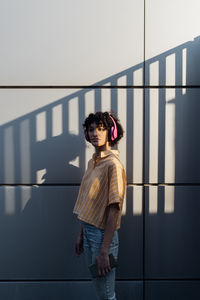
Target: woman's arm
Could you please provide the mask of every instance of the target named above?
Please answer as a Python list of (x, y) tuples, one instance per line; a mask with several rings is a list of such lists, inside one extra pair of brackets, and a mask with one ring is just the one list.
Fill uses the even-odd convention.
[(112, 241), (118, 218), (119, 212), (119, 207), (118, 203), (113, 203), (115, 204), (110, 204), (108, 207), (108, 213), (105, 227), (104, 236), (100, 252), (96, 259), (97, 259), (98, 267), (98, 272), (100, 276), (104, 276), (107, 273), (111, 271), (109, 260), (108, 252)]

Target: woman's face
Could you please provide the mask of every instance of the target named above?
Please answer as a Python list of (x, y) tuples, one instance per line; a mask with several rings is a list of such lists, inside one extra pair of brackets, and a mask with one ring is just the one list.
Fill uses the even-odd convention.
[(98, 126), (95, 122), (93, 123), (91, 123), (88, 129), (88, 133), (90, 141), (94, 147), (99, 147), (103, 146), (107, 143), (108, 139), (108, 130), (104, 128), (103, 124), (99, 124)]

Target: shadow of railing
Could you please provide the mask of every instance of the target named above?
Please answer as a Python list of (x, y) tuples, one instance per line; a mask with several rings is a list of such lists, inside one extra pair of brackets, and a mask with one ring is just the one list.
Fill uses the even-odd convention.
[[(116, 74), (96, 83), (89, 88), (76, 90), (69, 94), (70, 90), (66, 90), (66, 96), (14, 120), (4, 124), (0, 128), (0, 182), (2, 186), (1, 190), (0, 213), (3, 223), (11, 222), (9, 226), (13, 227), (18, 226), (19, 231), (9, 232), (11, 235), (15, 234), (15, 241), (20, 241), (17, 248), (19, 253), (24, 242), (21, 235), (20, 228), (25, 227), (32, 222), (36, 222), (38, 212), (41, 208), (38, 199), (43, 199), (44, 185), (52, 186), (63, 185), (62, 188), (73, 186), (76, 191), (86, 167), (89, 150), (85, 147), (85, 143), (82, 131), (82, 123), (87, 113), (91, 111), (103, 110), (107, 107), (118, 114), (125, 128), (125, 137), (119, 146), (121, 153), (121, 158), (126, 168), (127, 178), (131, 191), (129, 191), (124, 212), (129, 225), (125, 225), (122, 230), (125, 240), (129, 238), (126, 232), (131, 223), (133, 235), (138, 236), (137, 228), (142, 229), (142, 197), (134, 197), (132, 184), (141, 185), (145, 183), (184, 183), (200, 183), (199, 160), (197, 154), (200, 149), (200, 143), (196, 141), (196, 136), (191, 134), (195, 130), (199, 120), (198, 113), (200, 107), (197, 90), (183, 88), (193, 76), (189, 63), (195, 59), (190, 57), (200, 46), (199, 38), (192, 42), (188, 42), (150, 59), (144, 62)], [(41, 256), (39, 248), (34, 248), (39, 236), (43, 255), (41, 259), (45, 259), (46, 252), (50, 251), (50, 258), (55, 250), (54, 241), (57, 237), (58, 231), (51, 228), (54, 232), (48, 245), (46, 238), (43, 242), (42, 237), (50, 235), (48, 225), (52, 221), (48, 220), (40, 220), (36, 232), (30, 224), (32, 236), (25, 235), (31, 243), (24, 245), (26, 253), (35, 252), (34, 257)], [(73, 223), (72, 211), (73, 203), (64, 201), (58, 211), (55, 203), (50, 206), (50, 215), (56, 213), (55, 221), (59, 229), (65, 227), (65, 235), (72, 235), (69, 224)], [(137, 270), (134, 276), (129, 266), (122, 267), (121, 275), (142, 277), (142, 253), (138, 255), (134, 249), (130, 247), (132, 252), (131, 257), (135, 252)], [(175, 189), (173, 199), (167, 204), (169, 198), (165, 197), (166, 214), (175, 214)], [(142, 78), (145, 70), (145, 84), (131, 89), (138, 76)], [(66, 277), (65, 268), (62, 263), (64, 252), (60, 251), (59, 263), (62, 270), (61, 276)], [(188, 150), (196, 148), (193, 154), (197, 160), (187, 160)], [(155, 203), (149, 206), (149, 213), (155, 215), (158, 211)], [(8, 243), (1, 252), (12, 260), (13, 252), (7, 252)], [(65, 249), (66, 253), (70, 254), (66, 241), (60, 242), (59, 247)], [(169, 83), (174, 86), (171, 94), (164, 87)], [(174, 70), (173, 78), (174, 82), (170, 81), (169, 70)], [(173, 117), (171, 130), (165, 125), (170, 123), (171, 112)], [(41, 276), (52, 276), (45, 273), (47, 260)], [(185, 128), (184, 120), (190, 121), (190, 127)], [(196, 66), (195, 74), (200, 76), (200, 70)], [(168, 109), (166, 105), (175, 105), (173, 110)], [(32, 277), (39, 271), (32, 268)], [(5, 232), (2, 228), (1, 235), (5, 241)], [(48, 206), (48, 201), (44, 200), (42, 205)], [(151, 94), (152, 86), (157, 94)], [(173, 161), (169, 163), (170, 155), (172, 155)], [(21, 189), (21, 185), (26, 185), (25, 190)], [(41, 193), (38, 197), (38, 189), (41, 189)], [(105, 89), (109, 94), (103, 95)], [(81, 272), (75, 276), (83, 276)], [(46, 210), (43, 206), (41, 213)], [(9, 274), (9, 269), (4, 273)], [(173, 59), (168, 63), (172, 55)], [(43, 228), (42, 234), (39, 228)], [(145, 89), (145, 99), (143, 94)], [(188, 102), (190, 96), (192, 100)], [(175, 89), (177, 85), (181, 86)]]

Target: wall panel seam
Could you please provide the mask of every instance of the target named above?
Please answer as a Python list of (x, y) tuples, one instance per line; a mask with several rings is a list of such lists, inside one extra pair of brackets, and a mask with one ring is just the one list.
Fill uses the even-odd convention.
[(50, 85), (52, 86), (44, 85), (39, 86), (37, 85), (30, 85), (24, 86), (18, 85), (16, 86), (10, 85), (6, 86), (0, 86), (0, 89), (92, 89), (123, 89), (145, 89), (164, 88), (176, 89), (189, 88), (200, 88), (200, 85), (129, 85), (105, 86), (78, 86), (76, 85), (72, 86), (64, 85), (60, 86), (56, 85)]

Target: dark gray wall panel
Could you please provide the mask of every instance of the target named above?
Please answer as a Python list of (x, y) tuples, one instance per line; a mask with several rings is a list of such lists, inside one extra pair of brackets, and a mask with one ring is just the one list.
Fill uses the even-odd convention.
[(146, 278), (175, 278), (179, 279), (184, 278), (200, 278), (200, 243), (199, 234), (200, 220), (199, 216), (200, 206), (200, 186), (161, 186), (159, 187), (145, 187), (145, 209), (146, 207), (145, 216), (145, 274)]
[[(0, 279), (4, 280), (43, 279), (73, 279), (89, 278), (90, 275), (86, 266), (84, 256), (75, 257), (74, 250), (74, 245), (79, 229), (79, 223), (76, 217), (72, 212), (78, 193), (79, 186), (14, 186), (5, 186), (0, 188), (0, 239), (1, 243), (0, 252)], [(117, 278), (140, 278), (142, 271), (142, 219), (141, 215), (133, 215), (133, 209), (131, 210), (134, 200), (133, 187), (129, 187), (127, 194), (127, 212), (122, 218), (122, 224), (120, 234), (120, 242), (119, 269), (117, 273)], [(143, 193), (141, 187), (135, 187), (135, 189), (139, 189), (139, 193)]]
[(84, 300), (91, 299), (95, 299), (95, 293), (92, 286), (91, 287), (91, 282), (83, 282), (79, 281), (75, 282), (55, 282), (8, 282), (0, 283), (0, 299), (7, 300), (67, 300), (75, 300), (79, 299)]
[[(0, 299), (5, 300), (69, 300), (78, 300), (76, 299), (84, 300), (88, 300), (95, 299), (95, 293), (92, 285), (90, 281), (76, 281), (72, 282), (69, 281), (67, 282), (8, 282), (0, 283)], [(143, 292), (142, 290), (143, 286), (142, 282), (138, 281), (126, 281), (122, 282), (116, 281), (116, 291), (117, 299), (122, 300), (134, 300), (132, 299), (143, 300), (142, 296)]]
[(76, 235), (79, 231), (79, 225), (75, 217), (72, 213), (73, 208), (78, 192), (78, 187), (72, 187), (56, 186), (50, 187), (37, 186), (33, 187), (4, 187), (0, 188), (1, 217), (0, 218), (0, 238), (1, 242), (0, 253), (0, 279), (41, 279), (64, 278), (79, 278), (87, 276), (87, 268), (86, 270), (84, 259), (75, 257), (74, 252), (74, 244)]
[(171, 280), (167, 281), (150, 281), (146, 282), (145, 289), (145, 300), (180, 300), (178, 299), (185, 300), (195, 300), (200, 299), (200, 282), (199, 280), (189, 281), (186, 280), (182, 281), (174, 281)]
[(143, 222), (142, 207), (143, 187), (137, 186), (128, 186), (127, 191), (127, 196), (126, 210), (125, 214), (122, 218), (121, 229), (120, 227), (119, 236), (120, 243), (119, 252), (119, 266), (117, 272), (117, 277), (120, 278), (131, 279), (135, 278), (138, 279), (142, 277), (143, 267)]

